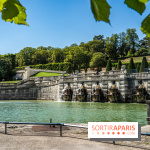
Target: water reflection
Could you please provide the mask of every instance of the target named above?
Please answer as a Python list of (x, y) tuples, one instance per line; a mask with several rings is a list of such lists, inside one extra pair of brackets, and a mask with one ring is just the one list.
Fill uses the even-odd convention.
[(106, 122), (112, 122), (119, 121), (124, 122), (122, 121), (137, 122), (137, 121), (142, 125), (146, 125), (147, 109), (147, 108), (146, 104), (141, 104), (110, 103), (96, 103), (74, 102), (64, 102), (42, 101), (0, 101), (0, 121), (10, 121), (31, 122), (49, 122), (49, 119), (52, 118), (53, 122), (72, 123), (78, 123), (99, 122), (99, 121)]

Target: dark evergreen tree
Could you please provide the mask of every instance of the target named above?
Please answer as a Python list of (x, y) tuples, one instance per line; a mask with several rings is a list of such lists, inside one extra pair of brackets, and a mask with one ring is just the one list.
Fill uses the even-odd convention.
[(144, 69), (149, 67), (148, 66), (148, 65), (145, 55), (142, 60), (142, 62), (140, 68), (140, 72), (144, 72)]
[(136, 68), (138, 73), (140, 70), (140, 66), (141, 64), (140, 63), (136, 65), (138, 66)]
[(119, 59), (117, 66), (117, 70), (121, 70), (122, 63)]
[(106, 71), (110, 71), (112, 67), (111, 59), (109, 59), (106, 66)]
[(134, 58), (131, 58), (128, 66), (128, 70), (133, 69), (135, 69), (135, 65), (133, 59)]

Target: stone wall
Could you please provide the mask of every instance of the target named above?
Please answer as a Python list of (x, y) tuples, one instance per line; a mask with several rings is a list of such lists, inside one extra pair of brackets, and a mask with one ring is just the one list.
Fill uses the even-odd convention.
[[(149, 94), (150, 96), (150, 73), (145, 73), (131, 74), (123, 73), (125, 72), (120, 73), (116, 73), (111, 71), (111, 72), (102, 73), (98, 75), (91, 74), (87, 74), (71, 77), (62, 78), (59, 83), (59, 91), (61, 92), (67, 84), (68, 83), (70, 83), (70, 85), (73, 90), (73, 94), (77, 93), (76, 92), (76, 88), (77, 90), (83, 81), (86, 88), (89, 96), (88, 97), (88, 101), (90, 101), (90, 97), (91, 91), (96, 82), (99, 81), (99, 84), (103, 92), (103, 93), (107, 94), (109, 89), (112, 85), (112, 81), (115, 81), (116, 86), (119, 91), (120, 95), (119, 100), (122, 102), (132, 102), (132, 97), (133, 91), (137, 85), (138, 84), (138, 80), (142, 80), (143, 82), (144, 87), (145, 87)], [(74, 96), (73, 98), (75, 98)]]
[(16, 84), (0, 84), (0, 100), (35, 100), (39, 99), (48, 100), (58, 100), (59, 98), (59, 86), (58, 82), (60, 78), (60, 76), (56, 77), (44, 77), (34, 78), (30, 78), (27, 80), (22, 81)]
[(138, 80), (142, 80), (145, 87), (149, 94), (150, 96), (150, 73), (126, 74), (128, 73), (121, 72), (123, 73), (106, 72), (108, 73), (102, 73), (98, 75), (90, 74), (82, 74), (76, 75), (72, 77), (59, 77), (61, 76), (53, 77), (46, 77), (30, 78), (26, 80), (20, 82), (16, 84), (0, 84), (0, 100), (27, 99), (33, 99), (54, 100), (60, 100), (62, 94), (62, 90), (64, 89), (68, 82), (69, 82), (71, 87), (73, 90), (73, 99), (75, 99), (76, 90), (80, 87), (81, 83), (84, 82), (84, 86), (86, 87), (88, 94), (88, 101), (90, 101), (91, 90), (98, 80), (100, 86), (105, 94), (107, 94), (109, 89), (112, 85), (112, 81), (116, 81), (116, 86), (118, 89), (120, 93), (120, 97), (119, 98), (121, 102), (132, 102), (132, 94), (135, 87), (138, 83)]
[(25, 83), (20, 85), (14, 84), (0, 84), (0, 100), (22, 100), (37, 99), (37, 87), (35, 85), (34, 81), (30, 80), (32, 81), (29, 81)]

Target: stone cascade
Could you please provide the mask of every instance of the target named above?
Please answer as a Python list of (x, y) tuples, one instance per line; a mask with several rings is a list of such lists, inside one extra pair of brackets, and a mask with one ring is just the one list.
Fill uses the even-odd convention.
[(7, 100), (12, 99), (16, 100), (27, 99), (33, 99), (54, 100), (61, 100), (62, 94), (62, 92), (66, 85), (69, 83), (73, 93), (72, 94), (72, 101), (76, 101), (76, 93), (77, 89), (79, 89), (83, 81), (84, 83), (84, 88), (85, 88), (87, 92), (86, 101), (90, 102), (92, 99), (91, 97), (93, 88), (98, 81), (99, 83), (99, 88), (100, 88), (102, 92), (104, 97), (99, 101), (104, 102), (108, 102), (108, 99), (109, 89), (112, 85), (112, 81), (115, 81), (115, 85), (119, 92), (119, 102), (134, 102), (132, 96), (134, 94), (133, 92), (138, 83), (139, 80), (142, 80), (144, 87), (148, 94), (147, 99), (149, 99), (150, 91), (150, 73), (136, 73), (130, 74), (126, 73), (126, 71), (122, 69), (120, 72), (118, 71), (113, 70), (109, 72), (100, 72), (98, 75), (90, 73), (91, 74), (80, 74), (72, 76), (66, 77), (61, 76), (53, 77), (44, 77), (28, 78), (28, 79), (16, 84), (4, 84), (0, 83), (0, 100)]

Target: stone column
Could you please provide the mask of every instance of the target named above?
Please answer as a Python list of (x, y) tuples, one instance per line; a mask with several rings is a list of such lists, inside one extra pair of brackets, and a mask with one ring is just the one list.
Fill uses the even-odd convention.
[(147, 106), (147, 124), (150, 125), (150, 100), (146, 100)]

